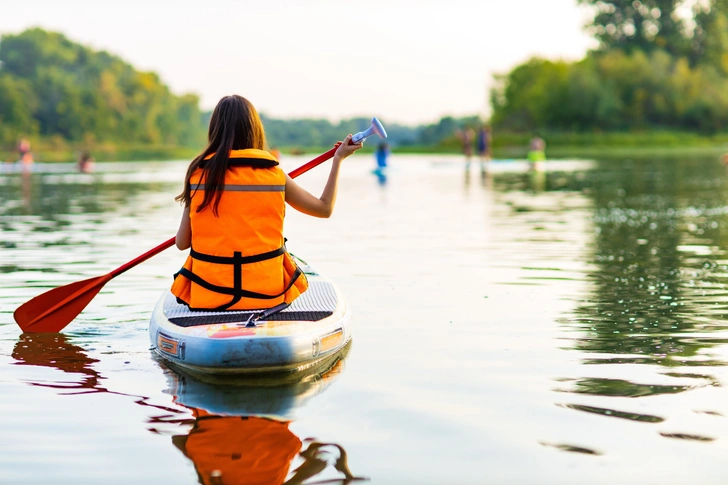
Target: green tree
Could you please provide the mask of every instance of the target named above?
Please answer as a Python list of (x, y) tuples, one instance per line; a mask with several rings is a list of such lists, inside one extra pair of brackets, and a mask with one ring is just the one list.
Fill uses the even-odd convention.
[(534, 58), (514, 68), (508, 75), (496, 77), (496, 85), (491, 91), (491, 99), (493, 107), (492, 124), (519, 131), (528, 131), (553, 125), (563, 118), (560, 113), (563, 103), (568, 97), (568, 83), (570, 64), (563, 61), (556, 62), (538, 58)]
[(594, 18), (588, 27), (600, 44), (600, 49), (606, 51), (617, 48), (630, 52), (637, 50), (648, 52), (657, 49), (663, 49), (674, 55), (681, 55), (687, 52), (689, 44), (685, 21), (678, 16), (677, 10), (685, 0), (578, 0), (578, 3), (592, 6), (596, 12)]
[(710, 66), (691, 67), (687, 58), (673, 57), (661, 49), (648, 53), (638, 50), (628, 53), (617, 49), (589, 56), (577, 63), (556, 62), (540, 59), (532, 59), (497, 78), (497, 83), (491, 93), (493, 109), (492, 123), (498, 128), (522, 132), (538, 130), (562, 130), (575, 131), (648, 129), (659, 128), (684, 129), (712, 133), (721, 131), (728, 127), (728, 79)]
[(593, 59), (588, 58), (570, 67), (566, 81), (566, 92), (560, 109), (554, 110), (555, 115), (554, 124), (575, 131), (596, 130), (603, 130), (621, 128), (623, 122), (624, 102), (620, 99), (618, 88), (614, 82), (604, 79), (600, 73)]
[(702, 65), (711, 66), (724, 75), (728, 75), (728, 0), (712, 0), (706, 5), (698, 4), (695, 9), (694, 21), (695, 27), (691, 47), (690, 57), (694, 65)]
[[(0, 58), (4, 83), (8, 86), (0, 96), (1, 102), (13, 107), (12, 119), (3, 120), (4, 132), (35, 130), (44, 137), (60, 137), (69, 141), (99, 140), (128, 144), (198, 145), (204, 141), (204, 128), (197, 97), (193, 95), (175, 96), (155, 73), (137, 71), (121, 59), (106, 52), (98, 52), (71, 41), (61, 34), (34, 28), (15, 35), (5, 35), (0, 40)], [(25, 99), (24, 118), (18, 113), (19, 99)]]
[(29, 83), (4, 72), (0, 71), (0, 142), (7, 144), (12, 144), (17, 136), (21, 135), (25, 136), (37, 134), (38, 130), (38, 124), (34, 117), (34, 113), (37, 108), (37, 99)]

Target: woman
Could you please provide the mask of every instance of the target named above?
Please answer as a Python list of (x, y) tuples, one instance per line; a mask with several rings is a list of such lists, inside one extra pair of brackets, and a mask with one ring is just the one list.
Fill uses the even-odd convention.
[(341, 162), (362, 147), (362, 143), (352, 144), (350, 135), (338, 145), (327, 182), (321, 196), (317, 198), (298, 185), (279, 168), (276, 158), (267, 151), (264, 128), (256, 110), (248, 100), (239, 95), (225, 96), (215, 108), (210, 121), (207, 147), (188, 166), (183, 192), (175, 199), (185, 206), (176, 237), (176, 246), (182, 250), (190, 248), (190, 254), (181, 270), (176, 275), (171, 290), (178, 300), (193, 309), (254, 310), (286, 306), (307, 289), (307, 280), (285, 249), (283, 231), (285, 203), (308, 215), (326, 218), (332, 214), (335, 203)]

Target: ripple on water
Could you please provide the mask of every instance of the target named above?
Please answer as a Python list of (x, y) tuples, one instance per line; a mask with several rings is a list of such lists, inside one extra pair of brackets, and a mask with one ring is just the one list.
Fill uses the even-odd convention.
[(592, 449), (580, 446), (565, 444), (558, 443), (540, 442), (541, 445), (554, 448), (562, 451), (587, 455), (593, 455), (598, 456), (603, 454), (602, 452)]
[(641, 422), (658, 423), (665, 421), (665, 419), (658, 416), (633, 412), (629, 412), (578, 404), (558, 404), (558, 406), (600, 415)]
[(706, 436), (698, 435), (683, 433), (673, 433), (661, 432), (660, 435), (664, 437), (683, 440), (703, 442), (708, 442), (715, 441), (715, 438)]
[(702, 386), (642, 384), (621, 379), (605, 378), (581, 378), (573, 380), (571, 388), (565, 389), (555, 389), (556, 391), (563, 392), (611, 397), (629, 397), (634, 398), (666, 394), (676, 394), (691, 390)]

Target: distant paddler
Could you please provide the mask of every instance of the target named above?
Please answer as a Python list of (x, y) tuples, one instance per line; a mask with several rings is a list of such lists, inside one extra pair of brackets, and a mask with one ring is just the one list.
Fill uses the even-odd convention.
[(30, 141), (26, 138), (21, 138), (18, 143), (17, 147), (19, 155), (18, 163), (20, 163), (24, 168), (28, 169), (32, 165), (34, 161), (33, 156), (31, 152), (31, 146)]
[(90, 173), (94, 170), (95, 160), (91, 155), (89, 151), (85, 150), (81, 154), (78, 163), (78, 168), (81, 173)]
[(529, 162), (531, 170), (541, 170), (542, 162), (546, 160), (545, 151), (545, 141), (537, 135), (530, 140), (528, 150), (527, 158)]
[(488, 165), (492, 157), (492, 150), (491, 146), (492, 142), (492, 135), (490, 126), (483, 124), (480, 127), (477, 133), (476, 140), (476, 145), (478, 154), (480, 161), (480, 167), (481, 177), (485, 177), (489, 169)]

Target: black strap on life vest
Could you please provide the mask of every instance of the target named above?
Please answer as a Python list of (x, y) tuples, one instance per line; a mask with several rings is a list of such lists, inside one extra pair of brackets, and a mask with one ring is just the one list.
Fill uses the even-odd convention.
[(285, 253), (285, 245), (275, 250), (255, 255), (243, 257), (239, 252), (235, 252), (233, 257), (216, 256), (198, 252), (191, 248), (190, 252), (190, 256), (195, 259), (205, 262), (220, 264), (249, 264), (275, 258)]
[[(228, 167), (234, 167), (238, 166), (241, 167), (264, 168), (270, 168), (279, 165), (277, 161), (255, 158), (229, 158), (228, 163)], [(200, 168), (206, 168), (206, 163), (209, 160), (205, 160), (200, 163)]]
[(288, 285), (278, 294), (270, 295), (242, 289), (242, 265), (272, 259), (285, 253), (285, 245), (279, 249), (256, 255), (243, 257), (237, 250), (232, 257), (215, 256), (197, 252), (191, 249), (190, 256), (201, 261), (217, 264), (233, 264), (233, 287), (225, 287), (212, 284), (186, 268), (182, 267), (177, 274), (185, 277), (207, 290), (233, 296), (232, 301), (211, 310), (226, 310), (244, 298), (261, 299), (265, 300), (278, 298), (283, 295), (291, 288), (302, 272), (297, 266)]

